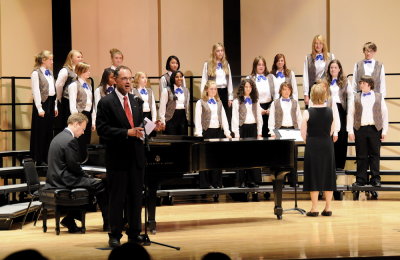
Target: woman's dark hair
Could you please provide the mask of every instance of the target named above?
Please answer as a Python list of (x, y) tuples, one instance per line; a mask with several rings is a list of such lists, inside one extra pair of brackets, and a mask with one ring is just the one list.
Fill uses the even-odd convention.
[(166, 67), (165, 67), (167, 71), (171, 71), (170, 67), (170, 63), (172, 59), (175, 59), (177, 61), (178, 65), (177, 72), (180, 68), (180, 62), (177, 56), (172, 55), (170, 56), (169, 56), (166, 62)]
[(244, 90), (246, 83), (249, 83), (251, 85), (252, 89), (251, 94), (250, 92), (250, 97), (253, 103), (259, 102), (258, 101), (258, 91), (255, 82), (251, 79), (243, 79), (240, 84), (238, 88), (237, 97), (239, 101), (239, 103), (243, 103), (244, 101)]
[(340, 88), (344, 87), (347, 82), (347, 79), (344, 73), (343, 72), (342, 66), (339, 60), (336, 59), (332, 60), (331, 60), (328, 66), (326, 79), (328, 82), (328, 87), (332, 81), (332, 76), (330, 72), (330, 68), (332, 64), (337, 64), (340, 70), (338, 74), (337, 80), (337, 84)]
[(276, 63), (280, 60), (278, 59), (283, 58), (284, 60), (283, 72), (285, 76), (286, 77), (290, 76), (290, 72), (292, 72), (288, 69), (287, 68), (285, 55), (283, 54), (276, 54), (274, 58), (274, 60), (271, 71), (269, 72), (274, 75), (275, 75), (278, 69)]
[(114, 74), (115, 71), (114, 70), (110, 68), (106, 68), (103, 72), (101, 79), (100, 85), (98, 86), (101, 86), (104, 93), (106, 92), (106, 89), (107, 87), (110, 74)]
[(181, 74), (183, 78), (183, 76), (184, 76), (182, 72), (178, 70), (174, 72), (173, 72), (170, 77), (170, 86), (169, 86), (174, 98), (174, 100), (177, 100), (177, 98), (175, 94), (174, 87), (174, 86), (176, 82), (175, 83), (175, 78), (177, 74)]

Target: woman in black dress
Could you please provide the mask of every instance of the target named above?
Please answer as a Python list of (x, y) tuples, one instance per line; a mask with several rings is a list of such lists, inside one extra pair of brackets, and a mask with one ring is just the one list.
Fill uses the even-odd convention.
[(318, 208), (318, 196), (320, 191), (324, 192), (326, 204), (324, 209), (321, 215), (326, 216), (331, 216), (332, 212), (330, 208), (333, 193), (336, 189), (336, 175), (335, 166), (334, 147), (333, 143), (338, 139), (335, 135), (332, 142), (332, 136), (334, 129), (334, 121), (332, 109), (326, 106), (325, 101), (327, 98), (326, 88), (321, 84), (317, 84), (312, 87), (311, 94), (311, 99), (314, 105), (304, 112), (301, 130), (302, 138), (306, 143), (304, 161), (304, 182), (303, 191), (309, 191), (310, 193), (312, 204), (311, 210), (306, 215), (315, 217), (319, 215)]

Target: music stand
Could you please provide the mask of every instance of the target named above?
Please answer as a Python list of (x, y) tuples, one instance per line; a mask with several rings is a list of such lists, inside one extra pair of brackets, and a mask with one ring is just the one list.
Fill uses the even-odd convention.
[[(298, 149), (298, 145), (295, 144), (294, 154), (295, 162), (295, 167), (293, 171), (294, 177), (294, 185), (295, 203), (294, 208), (283, 210), (283, 212), (294, 211), (296, 211), (303, 215), (307, 212), (305, 210), (298, 207), (297, 200), (297, 192), (298, 180), (297, 167)], [(275, 136), (279, 137), (279, 139), (282, 137), (280, 132), (278, 131), (280, 130), (275, 129), (274, 132), (275, 132)], [(299, 131), (294, 129), (290, 131)]]
[[(180, 247), (176, 247), (171, 245), (161, 243), (150, 240), (149, 236), (148, 235), (148, 212), (149, 200), (148, 195), (149, 197), (148, 178), (149, 180), (148, 175), (146, 168), (148, 167), (145, 167), (144, 172), (144, 190), (145, 210), (145, 221), (144, 234), (142, 234), (143, 238), (143, 245), (145, 246), (149, 246), (152, 244), (156, 244), (162, 246), (168, 247), (173, 249), (180, 250)], [(145, 154), (147, 154), (147, 152), (150, 152), (150, 148), (148, 140), (148, 136), (146, 132), (145, 123), (144, 118), (142, 124), (142, 125), (144, 129), (144, 144)], [(145, 160), (147, 160), (147, 156), (145, 156)]]

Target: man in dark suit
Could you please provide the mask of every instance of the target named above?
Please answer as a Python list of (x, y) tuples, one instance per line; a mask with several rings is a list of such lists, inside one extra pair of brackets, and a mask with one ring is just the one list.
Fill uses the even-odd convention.
[(144, 145), (142, 140), (143, 134), (141, 126), (143, 121), (143, 110), (141, 100), (130, 94), (131, 88), (132, 72), (128, 67), (120, 66), (114, 72), (116, 83), (116, 90), (99, 101), (97, 109), (96, 124), (97, 132), (106, 142), (106, 165), (109, 188), (110, 222), (111, 231), (109, 234), (109, 246), (114, 247), (119, 246), (124, 224), (123, 215), (125, 204), (129, 227), (126, 232), (129, 242), (143, 242), (143, 236), (140, 235), (141, 227), (142, 196), (144, 181), (144, 164), (145, 160)]
[[(51, 189), (62, 188), (66, 189), (83, 188), (87, 189), (92, 194), (96, 196), (98, 202), (102, 212), (104, 224), (102, 229), (108, 229), (108, 203), (103, 182), (99, 179), (91, 178), (85, 174), (80, 165), (80, 159), (79, 144), (77, 138), (83, 134), (89, 119), (81, 113), (75, 113), (68, 117), (68, 126), (53, 139), (50, 145), (48, 155), (48, 166), (46, 182), (44, 189)], [(80, 232), (82, 230), (75, 224), (75, 219), (79, 219), (80, 216), (74, 211), (69, 211), (66, 216), (60, 223), (67, 228), (70, 233)]]

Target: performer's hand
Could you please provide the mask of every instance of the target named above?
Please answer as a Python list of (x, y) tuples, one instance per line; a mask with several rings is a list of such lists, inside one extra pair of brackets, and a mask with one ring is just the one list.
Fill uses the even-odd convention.
[(54, 112), (54, 116), (57, 117), (58, 115), (58, 110), (55, 110)]
[(41, 117), (44, 117), (45, 116), (45, 112), (43, 111), (44, 112), (40, 112), (37, 114)]
[(275, 134), (271, 134), (270, 138), (273, 139), (277, 138), (276, 137), (276, 135)]
[(129, 129), (128, 132), (128, 136), (136, 137), (139, 138), (143, 137), (143, 133), (141, 132), (145, 129), (140, 127), (134, 127), (136, 128)]
[(348, 134), (349, 141), (355, 141), (355, 137), (354, 134)]
[(231, 137), (233, 136), (229, 135), (227, 136), (226, 137), (226, 138), (231, 139), (233, 138)]
[(92, 132), (96, 131), (96, 126), (94, 125), (92, 125), (91, 130)]
[(257, 135), (257, 139), (263, 138), (262, 137), (262, 135)]
[(309, 103), (309, 96), (304, 96), (304, 101), (307, 106)]
[(381, 137), (381, 139), (379, 140), (384, 141), (386, 136), (386, 135), (382, 134)]
[(233, 102), (234, 101), (230, 100), (228, 102), (228, 107), (231, 107)]
[(333, 142), (336, 142), (338, 140), (338, 136), (333, 136)]
[(265, 109), (265, 114), (268, 115), (270, 114), (270, 110), (268, 108), (266, 111)]
[(160, 122), (162, 121), (158, 120), (154, 123), (156, 124), (155, 131), (163, 131), (165, 129), (165, 125)]

